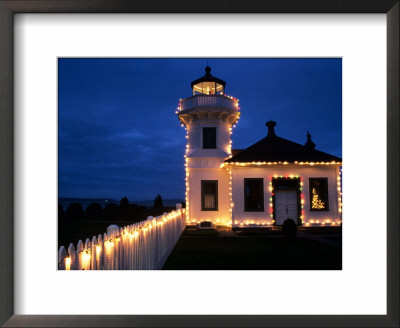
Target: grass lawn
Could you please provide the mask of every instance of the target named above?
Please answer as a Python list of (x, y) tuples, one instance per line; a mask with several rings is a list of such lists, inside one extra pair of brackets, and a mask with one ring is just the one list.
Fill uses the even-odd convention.
[(312, 227), (300, 228), (300, 232), (301, 231), (311, 234), (325, 235), (340, 234), (342, 233), (342, 228), (341, 226), (339, 227)]
[(213, 235), (208, 230), (197, 232), (185, 231), (164, 266), (163, 270), (342, 270), (342, 249), (326, 245), (313, 240), (297, 238), (296, 240), (289, 241), (280, 236), (274, 236), (266, 234), (250, 235), (236, 237), (234, 236), (221, 237), (218, 233)]
[(326, 236), (327, 239), (332, 240), (338, 243), (342, 243), (342, 237), (341, 235), (338, 235), (334, 236)]

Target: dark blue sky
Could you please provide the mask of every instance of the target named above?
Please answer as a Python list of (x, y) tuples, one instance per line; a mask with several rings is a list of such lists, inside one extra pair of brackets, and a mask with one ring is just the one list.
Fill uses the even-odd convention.
[[(204, 74), (206, 59), (69, 59), (59, 59), (59, 110), (58, 114), (59, 148), (59, 197), (113, 198), (118, 200), (126, 195), (131, 201), (153, 199), (159, 193), (164, 198), (184, 198), (184, 170), (185, 130), (180, 125), (175, 112), (179, 99), (191, 96), (190, 82)], [(342, 68), (341, 59), (215, 59), (211, 58), (207, 60), (212, 69), (212, 74), (226, 81), (226, 93), (240, 99), (241, 117), (233, 133), (233, 148), (245, 148), (263, 138), (268, 133), (264, 123), (271, 119), (277, 121), (276, 132), (278, 136), (300, 143), (305, 143), (307, 129), (311, 133), (317, 149), (341, 157), (342, 131)]]

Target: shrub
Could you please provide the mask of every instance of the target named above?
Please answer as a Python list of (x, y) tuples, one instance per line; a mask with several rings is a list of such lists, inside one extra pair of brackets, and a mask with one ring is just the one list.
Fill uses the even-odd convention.
[(102, 218), (103, 216), (103, 209), (100, 204), (96, 203), (91, 203), (86, 209), (85, 213), (86, 215), (86, 219), (91, 220), (98, 220)]
[(119, 218), (125, 220), (129, 218), (129, 215), (130, 205), (129, 201), (127, 197), (125, 197), (121, 199), (119, 205)]
[(158, 194), (154, 201), (154, 203), (153, 208), (156, 209), (163, 209), (163, 202), (162, 197)]
[(62, 205), (58, 204), (58, 220), (63, 220), (65, 215), (64, 209), (63, 209)]
[(118, 219), (119, 211), (118, 205), (113, 203), (108, 203), (104, 209), (104, 217), (106, 221), (115, 221)]
[(84, 214), (83, 208), (82, 207), (80, 203), (71, 203), (68, 207), (66, 211), (66, 215), (67, 219), (73, 219), (71, 220), (78, 219), (82, 219)]

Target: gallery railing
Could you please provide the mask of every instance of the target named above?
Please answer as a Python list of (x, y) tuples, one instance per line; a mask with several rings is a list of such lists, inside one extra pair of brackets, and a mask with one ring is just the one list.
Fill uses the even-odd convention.
[(233, 110), (239, 110), (238, 104), (238, 100), (232, 97), (220, 95), (197, 95), (189, 98), (184, 99), (181, 101), (180, 110), (186, 110), (191, 108), (206, 107), (224, 107)]

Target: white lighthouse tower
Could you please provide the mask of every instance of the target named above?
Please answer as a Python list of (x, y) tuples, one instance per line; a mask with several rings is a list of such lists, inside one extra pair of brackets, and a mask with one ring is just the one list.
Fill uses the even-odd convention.
[(177, 114), (180, 121), (187, 131), (187, 142), (185, 158), (186, 180), (186, 212), (188, 224), (199, 224), (203, 226), (220, 225), (232, 225), (232, 193), (230, 172), (223, 168), (221, 164), (228, 158), (232, 156), (231, 141), (232, 128), (240, 116), (238, 99), (225, 94), (226, 82), (211, 75), (211, 68), (207, 66), (205, 70), (205, 75), (191, 83), (193, 95), (180, 101)]

